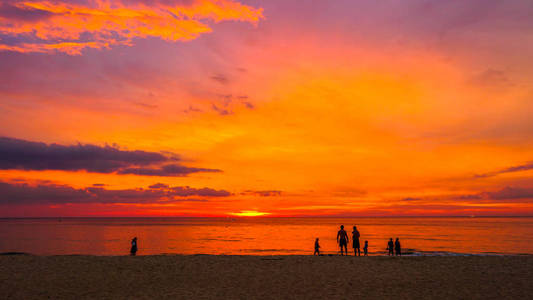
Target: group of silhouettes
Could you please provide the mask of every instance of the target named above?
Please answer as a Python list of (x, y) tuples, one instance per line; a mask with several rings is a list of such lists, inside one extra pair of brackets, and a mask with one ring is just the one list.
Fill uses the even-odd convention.
[[(344, 229), (344, 225), (341, 225), (339, 230), (337, 234), (337, 242), (340, 247), (340, 251), (341, 255), (348, 255), (347, 246), (349, 242), (348, 234)], [(391, 237), (387, 245), (388, 255), (391, 256), (396, 255), (401, 257), (401, 245), (398, 237), (394, 243)], [(359, 256), (361, 255), (360, 244), (360, 234), (356, 226), (353, 226), (352, 237), (352, 244), (354, 251), (354, 255)], [(138, 250), (137, 237), (134, 237), (131, 241), (131, 246), (130, 255), (135, 256)], [(320, 255), (320, 251), (319, 238), (316, 238), (315, 243), (315, 248), (314, 255)], [(363, 249), (364, 256), (368, 256), (368, 241), (365, 241)]]
[[(339, 230), (337, 234), (337, 243), (339, 244), (340, 250), (341, 255), (348, 255), (347, 246), (349, 242), (349, 238), (347, 233), (344, 229), (344, 225), (341, 225)], [(401, 256), (401, 245), (398, 237), (394, 243), (391, 237), (387, 244), (387, 249), (389, 257), (394, 255)], [(353, 226), (352, 237), (352, 244), (354, 251), (354, 256), (361, 256), (360, 243), (360, 234), (356, 226)], [(320, 249), (319, 238), (316, 238), (315, 243), (315, 248), (314, 255), (320, 255)], [(363, 252), (364, 256), (368, 256), (368, 241), (365, 241)]]

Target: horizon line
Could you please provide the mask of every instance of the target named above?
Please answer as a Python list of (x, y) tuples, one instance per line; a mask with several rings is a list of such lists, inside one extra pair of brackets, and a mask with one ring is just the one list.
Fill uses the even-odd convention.
[(287, 219), (294, 218), (340, 218), (338, 219), (347, 218), (345, 219), (352, 218), (533, 218), (533, 215), (457, 215), (453, 215), (449, 216), (443, 215), (430, 216), (426, 215), (422, 216), (411, 215), (405, 216), (338, 216), (331, 215), (325, 216), (313, 216), (308, 215), (304, 216), (52, 216), (16, 217), (0, 217), (0, 220), (11, 219), (90, 219), (120, 219), (135, 218), (139, 219), (143, 218), (145, 219), (166, 218), (170, 219), (172, 218), (205, 219), (279, 219), (283, 218)]

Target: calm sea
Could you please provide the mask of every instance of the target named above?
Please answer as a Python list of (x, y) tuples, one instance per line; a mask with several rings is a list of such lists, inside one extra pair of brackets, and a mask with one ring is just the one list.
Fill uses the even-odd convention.
[(339, 225), (344, 224), (351, 237), (352, 225), (357, 225), (361, 235), (361, 243), (368, 241), (370, 255), (384, 255), (388, 238), (399, 237), (404, 251), (411, 255), (497, 254), (533, 254), (533, 218), (67, 218), (57, 219), (0, 219), (0, 252), (22, 252), (40, 255), (71, 254), (112, 255), (128, 255), (131, 237), (138, 237), (139, 255), (174, 253), (179, 254), (221, 254), (254, 255), (297, 254), (313, 254), (315, 238), (319, 238), (323, 253), (337, 254), (336, 235)]

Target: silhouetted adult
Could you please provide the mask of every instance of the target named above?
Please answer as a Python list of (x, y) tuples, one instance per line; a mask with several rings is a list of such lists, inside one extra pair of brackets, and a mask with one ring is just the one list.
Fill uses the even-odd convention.
[(320, 257), (320, 251), (319, 238), (316, 238), (315, 243), (315, 248), (314, 255), (319, 255)]
[(337, 241), (339, 244), (341, 251), (341, 255), (344, 255), (343, 251), (343, 247), (346, 254), (347, 256), (347, 245), (349, 241), (348, 235), (347, 234), (345, 230), (343, 225), (341, 225), (337, 235)]
[(356, 227), (357, 226), (353, 226), (352, 239), (354, 251), (354, 256), (359, 255), (360, 257), (360, 242), (359, 237), (360, 239), (360, 234)]
[(138, 249), (137, 242), (137, 237), (134, 237), (131, 242), (131, 248), (130, 252), (131, 256), (135, 256)]
[(401, 256), (401, 245), (399, 239), (400, 238), (396, 238), (396, 240), (394, 244), (395, 250), (396, 257), (397, 255)]
[(388, 252), (389, 257), (390, 256), (394, 255), (394, 243), (392, 238), (390, 238), (390, 241), (389, 239), (387, 248)]

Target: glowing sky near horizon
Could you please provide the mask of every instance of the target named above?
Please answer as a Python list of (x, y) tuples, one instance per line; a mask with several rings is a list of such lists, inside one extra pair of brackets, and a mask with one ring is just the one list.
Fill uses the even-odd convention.
[(533, 215), (533, 121), (533, 3), (523, 0), (432, 1), (428, 0), (342, 1), (139, 0), (131, 1), (84, 0), (32, 1), (7, 0), (0, 3), (0, 137), (0, 216), (274, 216), (325, 215), (348, 216), (432, 215)]

